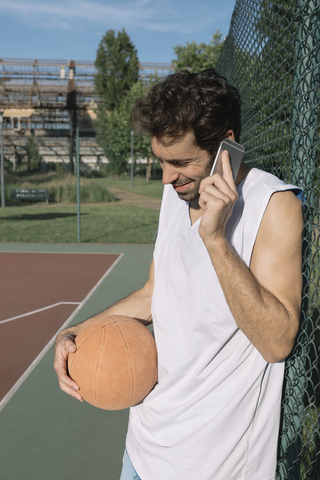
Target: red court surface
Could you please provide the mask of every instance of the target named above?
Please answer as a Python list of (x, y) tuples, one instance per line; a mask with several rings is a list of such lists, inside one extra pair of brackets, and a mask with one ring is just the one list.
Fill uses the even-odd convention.
[(0, 402), (8, 393), (52, 339), (63, 325), (71, 320), (76, 312), (90, 296), (120, 257), (118, 254), (38, 253), (0, 253), (0, 305)]

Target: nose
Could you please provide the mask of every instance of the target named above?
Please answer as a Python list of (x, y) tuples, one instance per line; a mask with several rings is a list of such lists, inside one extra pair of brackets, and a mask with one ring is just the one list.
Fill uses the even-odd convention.
[(163, 162), (161, 166), (163, 171), (162, 174), (162, 182), (165, 184), (170, 184), (179, 178), (179, 172), (177, 172), (174, 166)]

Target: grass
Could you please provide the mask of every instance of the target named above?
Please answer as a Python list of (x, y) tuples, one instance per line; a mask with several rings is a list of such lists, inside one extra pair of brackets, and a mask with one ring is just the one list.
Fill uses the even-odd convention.
[[(72, 199), (59, 195), (59, 191), (70, 189), (76, 191), (76, 178), (74, 175), (51, 172), (47, 174), (26, 174), (24, 171), (23, 174), (15, 173), (10, 172), (5, 174), (5, 183), (8, 201), (9, 200), (11, 188), (46, 188), (52, 192), (51, 201), (64, 201), (75, 202), (76, 198), (74, 195)], [(127, 174), (119, 177), (113, 176), (101, 178), (85, 178), (81, 177), (80, 184), (83, 189), (96, 191), (108, 190), (108, 188), (115, 188), (148, 196), (161, 199), (163, 190), (163, 182), (159, 179), (146, 181), (145, 177), (136, 176), (133, 180), (133, 187), (131, 187), (131, 178)], [(96, 202), (107, 201), (113, 201), (104, 199), (97, 199)], [(89, 201), (95, 201), (94, 199)]]
[[(1, 223), (0, 236), (0, 242), (77, 243), (77, 206), (67, 205), (36, 204), (27, 206), (16, 206), (0, 209), (0, 219)], [(159, 212), (146, 208), (118, 205), (114, 202), (106, 204), (85, 205), (81, 207), (81, 242), (94, 243), (115, 243), (150, 244), (154, 237), (158, 224)]]
[[(77, 242), (77, 218), (76, 191), (77, 183), (74, 175), (64, 173), (60, 170), (56, 172), (30, 174), (26, 172), (6, 172), (5, 182), (6, 196), (6, 208), (0, 210), (1, 227), (0, 232), (0, 242), (28, 242), (73, 243)], [(81, 177), (80, 181), (81, 215), (81, 242), (94, 243), (133, 243), (150, 244), (154, 238), (158, 223), (159, 212), (155, 209), (147, 208), (151, 198), (161, 198), (163, 187), (161, 180), (151, 180), (147, 183), (144, 177), (134, 177), (134, 188), (131, 187), (131, 180), (129, 176), (122, 177), (86, 178)], [(11, 188), (46, 188), (49, 192), (49, 203), (12, 203), (10, 196)], [(140, 207), (131, 200), (129, 205), (122, 205), (109, 190), (114, 188), (126, 192), (133, 192), (145, 196)]]
[(305, 475), (311, 471), (314, 467), (317, 460), (317, 455), (319, 455), (320, 447), (319, 419), (320, 417), (320, 408), (310, 404), (308, 410), (302, 431), (303, 447), (304, 448), (303, 453), (302, 461), (300, 465), (300, 473), (302, 479), (311, 477)]
[[(83, 214), (82, 223), (83, 237), (81, 241), (91, 243), (120, 243), (131, 244), (133, 243), (150, 244), (153, 240), (158, 227), (159, 211), (132, 206), (124, 206), (113, 204), (106, 208), (102, 206), (98, 209), (89, 206), (82, 209)], [(92, 225), (93, 214), (99, 223), (99, 225)]]
[(129, 176), (124, 176), (119, 178), (113, 177), (109, 177), (101, 179), (97, 179), (98, 181), (103, 183), (107, 188), (119, 188), (127, 191), (145, 195), (161, 199), (163, 191), (163, 184), (161, 180), (151, 180), (147, 183), (145, 178), (137, 176), (138, 177), (134, 177), (133, 184), (133, 189), (131, 186), (131, 180)]
[[(10, 205), (12, 203), (11, 198), (11, 189), (19, 188), (26, 189), (48, 189), (49, 195), (49, 202), (77, 203), (77, 180), (75, 176), (68, 174), (58, 176), (54, 174), (44, 175), (39, 174), (26, 176), (20, 178), (11, 174), (5, 180), (6, 204)], [(80, 198), (82, 203), (110, 202), (115, 201), (115, 197), (108, 191), (105, 184), (97, 182), (95, 179), (80, 178)]]

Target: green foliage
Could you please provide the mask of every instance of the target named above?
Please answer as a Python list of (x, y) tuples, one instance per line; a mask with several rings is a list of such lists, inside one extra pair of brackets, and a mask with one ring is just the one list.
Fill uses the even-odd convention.
[[(80, 185), (80, 199), (81, 203), (94, 203), (111, 202), (115, 201), (115, 197), (102, 185), (98, 185), (91, 183), (93, 184), (88, 184)], [(74, 184), (65, 184), (67, 185), (51, 186), (49, 190), (49, 202), (56, 202), (77, 203), (77, 186)]]
[(108, 30), (102, 39), (98, 47), (95, 65), (97, 69), (97, 73), (95, 76), (95, 87), (98, 94), (103, 101), (103, 108), (110, 111), (116, 108), (120, 103), (122, 99), (129, 90), (133, 84), (137, 82), (139, 75), (139, 63), (136, 50), (124, 29), (116, 35), (114, 30)]
[(199, 72), (207, 68), (213, 68), (217, 61), (223, 42), (221, 39), (222, 34), (220, 32), (218, 28), (215, 34), (214, 33), (209, 44), (203, 42), (199, 44), (193, 41), (192, 43), (186, 42), (186, 46), (178, 45), (174, 47), (174, 51), (177, 56), (177, 59), (172, 61), (173, 67), (176, 72), (183, 69), (187, 69), (192, 72)]
[(48, 172), (52, 171), (52, 172), (56, 171), (57, 165), (56, 163), (51, 161), (52, 162), (48, 162), (47, 164), (47, 168)]
[(32, 132), (28, 139), (26, 146), (27, 162), (29, 172), (30, 171), (34, 171), (38, 170), (40, 162), (41, 162), (41, 156), (39, 152), (39, 149), (38, 144), (35, 137), (33, 133)]
[[(5, 184), (5, 193), (6, 205), (12, 205), (13, 203), (11, 199), (11, 189), (22, 188), (30, 189), (37, 188), (47, 188), (49, 192), (49, 203), (77, 203), (77, 185), (76, 178), (70, 174), (65, 174), (62, 178), (59, 174), (51, 175), (50, 176), (40, 175), (31, 175), (18, 185), (14, 180), (14, 176), (10, 179), (10, 183)], [(90, 203), (111, 202), (115, 201), (115, 196), (108, 190), (104, 180), (81, 178), (80, 189), (80, 199), (81, 203)], [(14, 204), (24, 204), (29, 202), (15, 200)]]
[(82, 172), (80, 170), (80, 175), (86, 178), (103, 178), (107, 177), (107, 172), (105, 168), (103, 167), (101, 168), (100, 166), (99, 170), (94, 169), (86, 170)]
[[(98, 71), (95, 77), (96, 90), (103, 102), (97, 109), (97, 118), (95, 124), (97, 135), (97, 139), (109, 161), (108, 170), (118, 176), (125, 172), (131, 148), (131, 138), (130, 111), (135, 100), (143, 94), (144, 88), (142, 81), (138, 80), (139, 76), (139, 63), (136, 50), (124, 29), (115, 36), (114, 30), (108, 30), (99, 44), (95, 65)], [(139, 142), (135, 139), (135, 148), (146, 150), (143, 139)]]
[(56, 166), (56, 177), (58, 178), (62, 178), (64, 174), (64, 169), (63, 171), (62, 163), (57, 163)]
[[(128, 160), (131, 150), (131, 136), (130, 113), (134, 103), (138, 98), (147, 93), (150, 88), (155, 82), (157, 78), (153, 77), (146, 82), (139, 80), (133, 85), (126, 96), (124, 96), (118, 107), (109, 112), (104, 106), (100, 106), (98, 110), (98, 117), (96, 123), (97, 141), (101, 146), (109, 162), (108, 168), (112, 174), (120, 175), (126, 171)], [(149, 137), (143, 137), (133, 134), (133, 149), (135, 158), (143, 158), (151, 156), (151, 143)]]

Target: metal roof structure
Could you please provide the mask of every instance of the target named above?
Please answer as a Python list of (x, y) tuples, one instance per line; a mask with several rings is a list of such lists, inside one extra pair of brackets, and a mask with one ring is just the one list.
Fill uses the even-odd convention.
[[(91, 133), (85, 140), (86, 147), (83, 154), (91, 162), (90, 158), (98, 162), (103, 158), (103, 151), (95, 141), (94, 128), (95, 110), (100, 102), (99, 96), (95, 93), (94, 76), (97, 71), (93, 61), (78, 61), (26, 59), (0, 59), (0, 111), (3, 117), (3, 131), (4, 135), (3, 144), (5, 159), (15, 164), (26, 155), (26, 145), (32, 131), (35, 136), (42, 156), (45, 161), (64, 162), (70, 160), (72, 164), (75, 153), (74, 133), (76, 127), (83, 129), (90, 129)], [(140, 63), (140, 77), (144, 79), (155, 73), (159, 76), (165, 76), (172, 73), (172, 65), (160, 63)]]
[[(94, 89), (94, 77), (96, 70), (93, 61), (40, 60), (32, 59), (0, 59), (0, 109), (4, 110), (11, 109), (59, 109), (72, 108), (71, 92), (76, 91), (76, 110), (89, 110), (99, 103), (99, 98)], [(172, 73), (172, 65), (161, 63), (140, 63), (140, 78), (145, 78), (155, 73), (159, 76), (164, 76)]]

